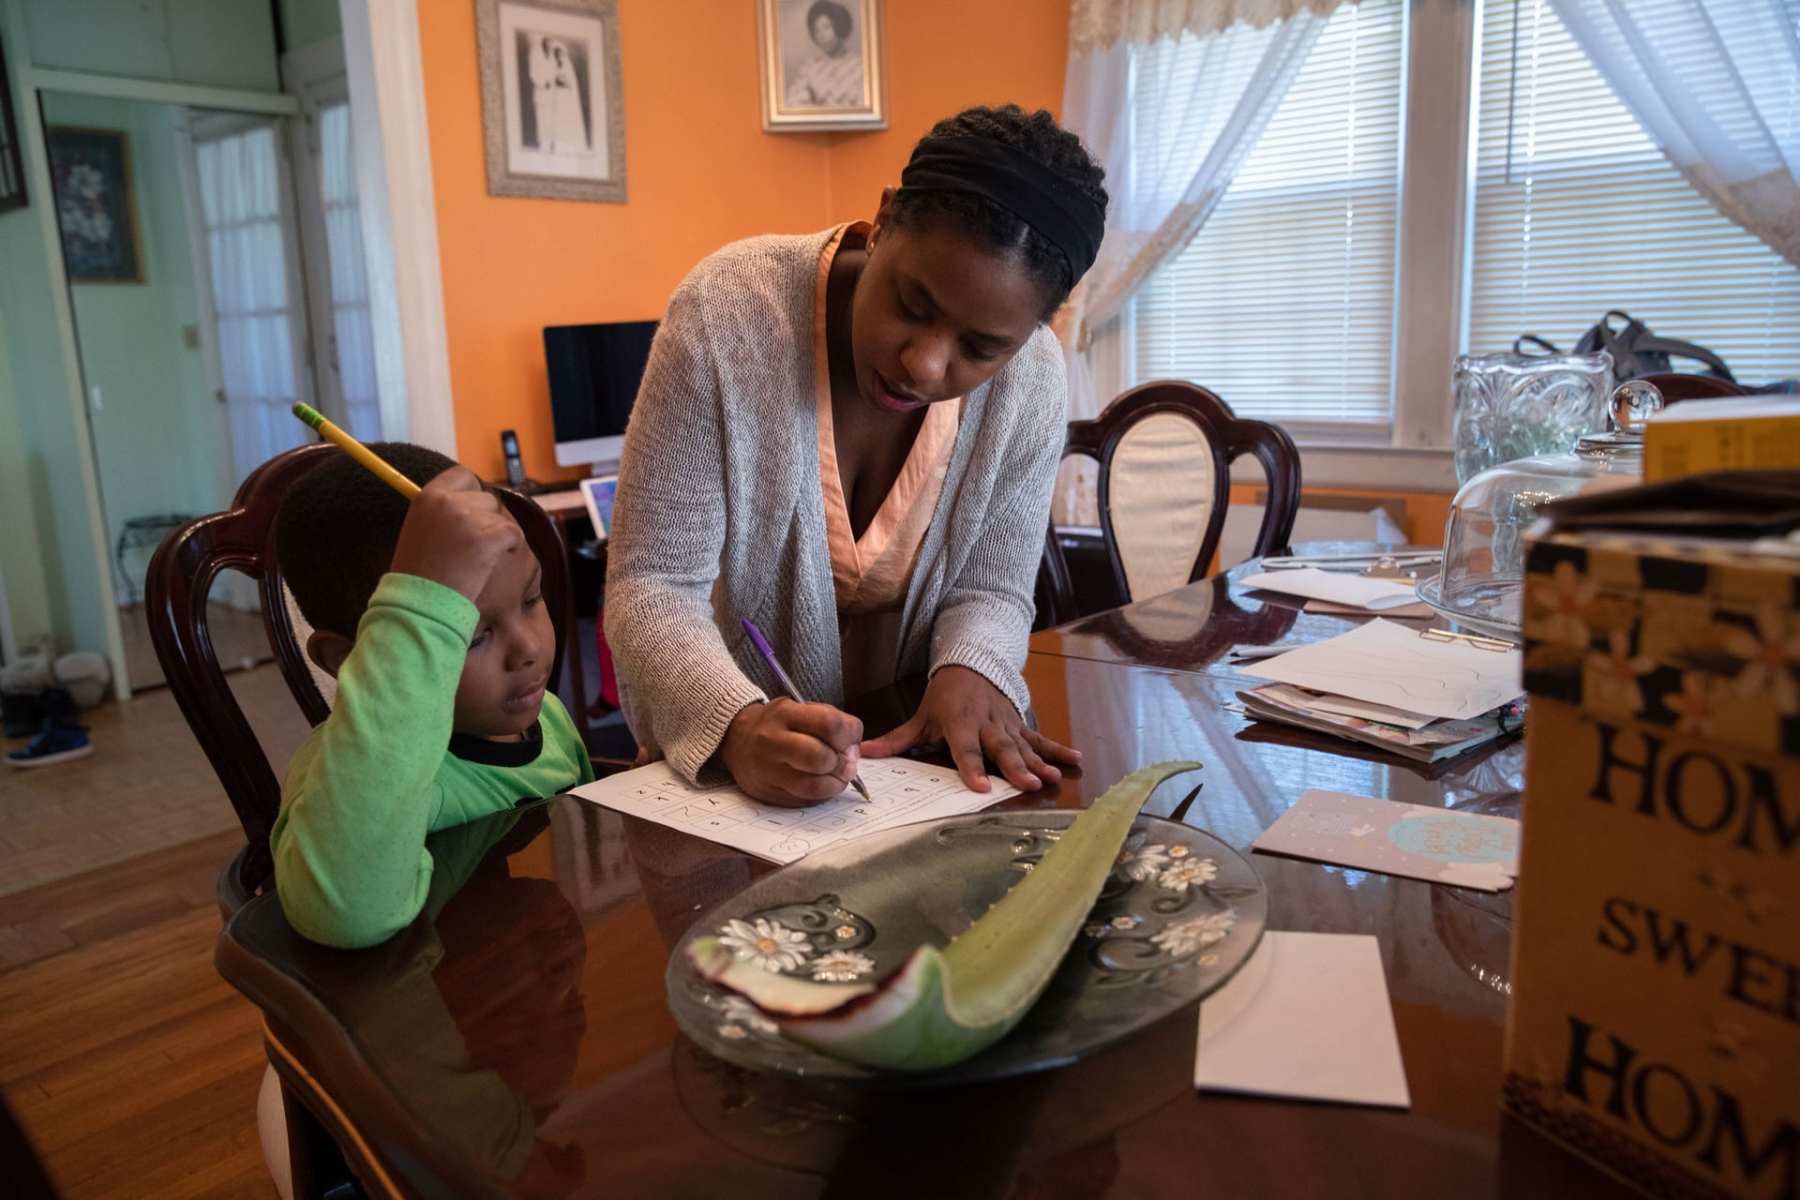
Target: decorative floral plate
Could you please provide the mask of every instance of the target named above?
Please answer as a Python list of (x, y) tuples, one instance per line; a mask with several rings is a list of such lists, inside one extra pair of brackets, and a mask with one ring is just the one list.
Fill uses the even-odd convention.
[[(891, 829), (820, 851), (761, 879), (696, 922), (672, 953), (665, 979), (672, 1012), (683, 1031), (708, 1051), (741, 1066), (796, 1075), (842, 1079), (875, 1078), (879, 1073), (791, 1043), (748, 1002), (702, 980), (687, 960), (687, 943), (710, 934), (768, 971), (830, 982), (882, 977), (896, 969), (921, 942), (944, 944), (974, 921), (1030, 870), (1078, 814), (1065, 809), (967, 815)], [(1211, 834), (1160, 818), (1140, 816), (1085, 926), (1049, 987), (1017, 1029), (996, 1045), (951, 1069), (922, 1077), (880, 1075), (893, 1082), (962, 1083), (1004, 1077), (1062, 1065), (1140, 1029), (1217, 989), (1245, 962), (1261, 937), (1267, 910), (1264, 888), (1251, 863)]]

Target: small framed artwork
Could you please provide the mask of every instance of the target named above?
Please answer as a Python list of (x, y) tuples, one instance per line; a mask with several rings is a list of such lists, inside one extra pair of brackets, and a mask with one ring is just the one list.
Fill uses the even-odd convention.
[(12, 94), (5, 63), (4, 45), (0, 42), (0, 212), (23, 207), (28, 203), (19, 141), (12, 103)]
[(617, 475), (585, 478), (579, 482), (579, 486), (597, 538), (604, 539), (609, 536), (608, 531), (611, 523), (618, 482)]
[(888, 125), (883, 52), (881, 0), (757, 0), (764, 130), (769, 132), (883, 129)]
[(132, 193), (129, 147), (124, 131), (54, 126), (46, 131), (49, 166), (67, 276), (71, 283), (143, 283), (141, 264), (136, 209)]
[(626, 160), (617, 0), (477, 0), (476, 12), (488, 188), (491, 195), (623, 203), (626, 199)]

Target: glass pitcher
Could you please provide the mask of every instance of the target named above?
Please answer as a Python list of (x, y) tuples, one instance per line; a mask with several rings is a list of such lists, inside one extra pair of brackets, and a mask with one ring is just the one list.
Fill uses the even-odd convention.
[(1521, 458), (1569, 451), (1580, 437), (1604, 429), (1612, 369), (1612, 356), (1604, 352), (1590, 355), (1535, 355), (1504, 354), (1457, 357), (1454, 372), (1454, 464), (1459, 485), (1494, 465)]

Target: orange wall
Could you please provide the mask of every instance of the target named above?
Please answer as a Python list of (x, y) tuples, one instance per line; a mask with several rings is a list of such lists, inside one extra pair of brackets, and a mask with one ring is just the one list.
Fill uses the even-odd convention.
[(1040, 107), (1059, 113), (1068, 44), (1068, 0), (890, 0), (885, 4), (890, 128), (877, 133), (837, 135), (830, 154), (830, 206), (833, 220), (868, 218), (874, 214), (883, 186), (895, 185), (914, 144), (936, 121), (972, 105), (1016, 103), (1029, 111)]
[(465, 0), (420, 0), (418, 5), (459, 458), (486, 477), (503, 475), (498, 431), (516, 428), (528, 473), (541, 480), (572, 474), (555, 468), (541, 335), (543, 325), (660, 318), (672, 288), (695, 262), (720, 245), (755, 233), (814, 230), (828, 224), (828, 140), (820, 135), (763, 135), (757, 92), (756, 20), (751, 3), (706, 0), (706, 20), (697, 19), (691, 5), (667, 0), (619, 0), (629, 202), (622, 205), (488, 196), (486, 186), (474, 6)]
[(753, 0), (619, 0), (629, 199), (625, 205), (494, 197), (487, 195), (473, 5), (465, 0), (418, 0), (459, 458), (488, 478), (503, 475), (498, 432), (517, 429), (528, 474), (542, 480), (576, 475), (555, 467), (540, 331), (544, 325), (658, 318), (675, 283), (704, 255), (727, 242), (758, 233), (818, 230), (834, 220), (872, 216), (882, 186), (894, 182), (916, 139), (937, 119), (969, 104), (1013, 102), (1056, 109), (1062, 89), (1068, 0), (892, 0), (885, 7), (891, 128), (873, 133), (771, 135), (761, 129)]

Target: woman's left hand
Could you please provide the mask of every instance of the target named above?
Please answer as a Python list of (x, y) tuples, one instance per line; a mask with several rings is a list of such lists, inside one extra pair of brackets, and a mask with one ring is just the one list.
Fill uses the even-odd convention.
[(1055, 763), (1078, 765), (1081, 753), (1026, 727), (1009, 699), (981, 674), (960, 666), (946, 666), (932, 676), (919, 707), (912, 719), (884, 736), (863, 742), (860, 752), (864, 758), (895, 756), (923, 743), (945, 742), (966, 785), (979, 793), (991, 788), (983, 763), (984, 752), (1008, 782), (1024, 791), (1033, 791), (1062, 777)]

